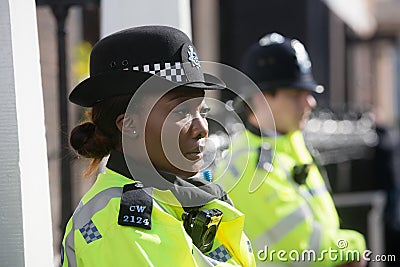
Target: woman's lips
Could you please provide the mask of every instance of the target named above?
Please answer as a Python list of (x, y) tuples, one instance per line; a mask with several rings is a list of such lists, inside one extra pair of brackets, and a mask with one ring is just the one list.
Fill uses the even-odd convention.
[(200, 139), (195, 145), (188, 149), (190, 151), (185, 153), (184, 154), (187, 159), (196, 161), (202, 159), (203, 157), (203, 152), (205, 148), (205, 141), (204, 139)]
[(194, 151), (196, 152), (191, 152), (185, 153), (185, 157), (190, 160), (199, 160), (203, 158), (203, 153), (199, 151)]

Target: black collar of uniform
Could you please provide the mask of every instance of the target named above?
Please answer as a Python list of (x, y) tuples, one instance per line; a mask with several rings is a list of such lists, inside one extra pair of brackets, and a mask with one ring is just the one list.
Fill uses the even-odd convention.
[(132, 175), (129, 170), (129, 169), (125, 160), (125, 156), (121, 152), (113, 150), (110, 155), (108, 161), (106, 165), (107, 168), (112, 170), (128, 178), (133, 179)]
[[(118, 151), (113, 150), (110, 154), (106, 167), (124, 176), (133, 180), (139, 180), (143, 183), (153, 187), (153, 183), (149, 179), (150, 174), (149, 169), (153, 166), (144, 166), (147, 164), (141, 164), (136, 162), (133, 158), (126, 155)], [(164, 178), (171, 183), (174, 183), (178, 177), (172, 174), (164, 172), (157, 172)], [(128, 166), (127, 162), (129, 162), (129, 167), (134, 168), (135, 172), (141, 176), (139, 177), (133, 177), (133, 176)], [(158, 188), (160, 189), (164, 189), (166, 188)]]
[[(143, 183), (147, 187), (153, 187), (162, 190), (170, 190), (184, 207), (198, 207), (203, 205), (216, 198), (223, 198), (226, 194), (221, 187), (213, 183), (208, 182), (200, 178), (193, 177), (185, 179), (180, 178), (170, 173), (160, 172), (158, 173), (165, 179), (160, 179), (161, 176), (153, 177), (155, 173), (151, 174), (140, 164), (135, 164), (132, 158), (129, 157), (118, 151), (112, 151), (109, 157), (106, 167), (124, 176), (133, 180), (138, 180)], [(139, 170), (140, 177), (133, 177), (126, 162), (128, 160), (133, 162), (135, 170)]]
[(244, 123), (247, 130), (248, 130), (255, 135), (260, 136), (261, 138), (261, 133), (260, 129), (256, 127), (247, 120), (245, 120)]

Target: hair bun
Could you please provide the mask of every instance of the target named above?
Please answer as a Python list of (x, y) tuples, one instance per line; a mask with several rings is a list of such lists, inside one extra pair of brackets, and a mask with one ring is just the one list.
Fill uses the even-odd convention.
[(74, 128), (71, 132), (70, 139), (70, 143), (74, 150), (76, 150), (79, 155), (89, 158), (100, 159), (109, 154), (112, 148), (112, 142), (105, 136), (96, 131), (96, 125), (92, 122), (84, 122)]
[(89, 138), (90, 138), (94, 135), (96, 125), (91, 122), (86, 122), (82, 124), (77, 126), (72, 130), (70, 138), (70, 143), (73, 148), (78, 151), (81, 150)]

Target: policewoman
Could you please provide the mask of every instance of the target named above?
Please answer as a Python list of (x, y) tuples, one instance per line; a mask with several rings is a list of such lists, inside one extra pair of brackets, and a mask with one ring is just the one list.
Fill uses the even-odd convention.
[[(311, 111), (317, 105), (312, 93), (322, 93), (323, 87), (316, 84), (311, 73), (311, 62), (303, 45), (297, 40), (287, 38), (275, 32), (265, 36), (249, 48), (244, 57), (243, 70), (257, 85), (261, 91), (261, 95), (247, 95), (243, 91), (243, 97), (246, 101), (235, 101), (235, 108), (241, 111), (247, 128), (232, 141), (229, 160), (220, 163), (215, 178), (221, 175), (220, 181), (230, 189), (229, 194), (236, 207), (246, 215), (245, 230), (251, 240), (257, 261), (257, 265), (266, 266), (363, 266), (362, 255), (365, 248), (364, 236), (355, 231), (340, 229), (337, 211), (319, 170), (305, 144), (301, 131)], [(346, 257), (346, 252), (349, 256), (352, 250), (359, 258)], [(267, 104), (272, 112), (264, 112)], [(304, 255), (307, 251), (311, 253), (311, 257)], [(330, 250), (338, 253), (332, 256)], [(277, 251), (283, 251), (279, 256)]]
[(79, 155), (92, 159), (88, 172), (97, 172), (100, 162), (109, 155), (105, 171), (100, 173), (91, 189), (84, 195), (67, 225), (62, 245), (62, 266), (254, 266), (255, 262), (249, 241), (243, 232), (244, 215), (233, 207), (222, 188), (195, 175), (202, 169), (204, 141), (208, 134), (206, 115), (208, 110), (205, 100), (205, 90), (224, 89), (223, 82), (213, 83), (206, 81), (195, 48), (187, 36), (179, 30), (164, 26), (142, 26), (115, 33), (99, 41), (92, 50), (90, 60), (90, 77), (76, 86), (69, 97), (72, 102), (83, 107), (91, 107), (91, 120), (75, 127), (71, 132), (70, 143)]

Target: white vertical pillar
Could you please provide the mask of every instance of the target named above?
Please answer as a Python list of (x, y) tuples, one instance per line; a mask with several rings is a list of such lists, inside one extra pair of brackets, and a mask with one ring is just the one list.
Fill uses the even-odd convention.
[(48, 172), (46, 149), (43, 101), (41, 83), (35, 0), (0, 0), (0, 88), (1, 92), (0, 103), (0, 160), (1, 164), (0, 177), (0, 261), (2, 266), (53, 266), (53, 259)]
[(101, 36), (105, 36), (125, 28), (143, 25), (168, 25), (179, 29), (186, 33), (191, 38), (190, 0), (186, 0), (133, 0), (102, 0), (101, 5)]

